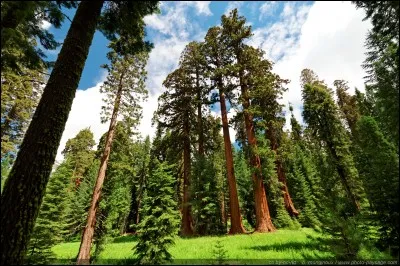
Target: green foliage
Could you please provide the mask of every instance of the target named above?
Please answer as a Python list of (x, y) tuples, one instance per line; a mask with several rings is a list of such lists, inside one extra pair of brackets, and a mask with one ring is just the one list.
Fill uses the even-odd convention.
[(372, 28), (368, 33), (366, 40), (367, 56), (364, 62), (363, 66), (366, 70), (368, 75), (366, 76), (368, 87), (376, 105), (374, 107), (377, 121), (385, 135), (389, 136), (398, 149), (399, 145), (399, 49), (399, 34), (398, 36), (400, 15), (399, 14), (399, 3), (390, 1), (380, 1), (376, 2), (360, 1), (353, 1), (357, 8), (362, 8), (366, 10), (366, 15), (365, 19), (371, 18)]
[(11, 161), (13, 161), (19, 146), (22, 141), (23, 137), (36, 108), (42, 93), (44, 80), (44, 76), (37, 71), (24, 68), (25, 73), (19, 73), (8, 69), (1, 72), (1, 97), (2, 101), (1, 106), (1, 158), (9, 154)]
[(393, 144), (384, 136), (379, 128), (377, 123), (372, 117), (362, 116), (357, 125), (357, 137), (356, 142), (358, 146), (357, 152), (357, 167), (363, 180), (367, 196), (373, 213), (371, 219), (379, 226), (380, 246), (385, 248), (390, 245), (398, 245), (399, 229), (399, 157)]
[(226, 255), (227, 251), (225, 250), (224, 246), (220, 240), (216, 240), (216, 242), (213, 251), (215, 261), (216, 259), (216, 264), (219, 265), (224, 265), (224, 260), (226, 259)]
[(243, 216), (247, 221), (254, 229), (256, 221), (255, 213), (254, 198), (252, 182), (251, 171), (248, 165), (248, 163), (245, 157), (243, 150), (235, 150), (234, 156), (234, 160), (235, 174), (237, 179), (239, 199), (242, 213), (243, 213)]
[(309, 80), (305, 83), (302, 91), (302, 95), (304, 104), (303, 115), (305, 121), (315, 137), (322, 142), (324, 147), (331, 157), (331, 161), (336, 168), (339, 178), (338, 182), (341, 182), (344, 191), (345, 191), (349, 201), (348, 212), (355, 213), (360, 210), (361, 205), (365, 205), (363, 187), (354, 163), (353, 157), (350, 151), (350, 139), (344, 127), (339, 118), (338, 109), (333, 100), (332, 91), (322, 82), (318, 80), (316, 75), (310, 70), (306, 69), (302, 71), (302, 80), (307, 80), (307, 76), (313, 76), (314, 79)]
[(65, 228), (65, 219), (67, 203), (66, 199), (68, 195), (68, 189), (70, 182), (70, 177), (72, 174), (70, 160), (66, 160), (59, 166), (51, 176), (47, 187), (45, 196), (37, 219), (35, 225), (29, 244), (26, 263), (42, 264), (47, 263), (52, 259), (54, 259), (54, 255), (51, 249), (54, 245), (62, 241)]
[(171, 171), (172, 167), (164, 163), (155, 162), (155, 168), (152, 169), (147, 188), (147, 193), (144, 201), (144, 205), (142, 211), (143, 218), (138, 227), (138, 242), (134, 249), (137, 256), (137, 263), (156, 264), (160, 264), (172, 260), (171, 254), (167, 250), (174, 242), (174, 238), (177, 236), (179, 227), (179, 215), (176, 209), (177, 203), (174, 199), (174, 180)]
[(1, 166), (1, 192), (2, 192), (4, 184), (6, 180), (11, 169), (11, 164), (10, 162), (11, 160), (9, 156), (7, 156), (3, 159), (2, 157)]
[(111, 66), (106, 65), (102, 66), (108, 70), (108, 74), (107, 79), (101, 87), (100, 92), (105, 94), (105, 97), (103, 98), (104, 106), (102, 106), (101, 122), (104, 123), (112, 119), (114, 112), (122, 116), (124, 122), (130, 127), (136, 127), (141, 119), (141, 107), (140, 103), (147, 99), (148, 92), (145, 86), (145, 82), (147, 73), (145, 68), (148, 58), (148, 54), (145, 52), (127, 56), (119, 56), (115, 53), (111, 58)]
[(195, 232), (201, 235), (211, 235), (220, 234), (225, 232), (221, 216), (219, 196), (221, 189), (222, 189), (217, 179), (218, 175), (213, 162), (213, 157), (209, 158), (205, 158), (200, 156), (196, 156), (196, 160), (193, 165), (191, 193), (192, 197), (192, 211), (195, 228)]
[(275, 168), (275, 153), (270, 149), (269, 145), (269, 141), (264, 138), (260, 133), (257, 137), (258, 148), (258, 152), (263, 166), (262, 171), (263, 175), (265, 178), (264, 184), (266, 193), (269, 201), (270, 211), (272, 219), (273, 224), (278, 228), (290, 228), (294, 229), (299, 227), (299, 224), (291, 218), (285, 207), (284, 203), (283, 192), (281, 188), (282, 184), (278, 180), (277, 174)]
[(43, 20), (49, 22), (56, 28), (60, 28), (66, 16), (61, 12), (61, 7), (68, 8), (77, 8), (77, 1), (32, 1), (28, 3), (22, 3), (18, 1), (7, 1), (1, 4), (1, 46), (2, 60), (1, 67), (2, 71), (7, 68), (20, 72), (21, 68), (35, 69), (37, 68), (42, 69), (44, 63), (49, 63), (44, 61), (45, 56), (43, 52), (37, 45), (36, 38), (45, 49), (54, 50), (61, 44), (56, 42), (53, 35), (48, 30), (43, 28), (41, 24)]
[(69, 189), (69, 192), (67, 200), (68, 202), (66, 213), (65, 221), (67, 225), (66, 228), (67, 231), (64, 238), (68, 241), (79, 240), (85, 224), (87, 217), (87, 213), (89, 209), (94, 186), (100, 164), (99, 160), (95, 159), (91, 165), (87, 169), (79, 186), (77, 188), (74, 182), (71, 182)]

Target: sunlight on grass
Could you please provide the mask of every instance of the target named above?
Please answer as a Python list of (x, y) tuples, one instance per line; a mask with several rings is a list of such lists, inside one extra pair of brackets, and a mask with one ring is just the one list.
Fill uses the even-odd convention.
[[(254, 263), (260, 263), (259, 259), (264, 260), (330, 260), (334, 259), (334, 254), (329, 251), (329, 249), (321, 245), (315, 238), (321, 235), (310, 229), (304, 228), (296, 231), (292, 230), (280, 230), (276, 232), (263, 234), (258, 233), (243, 235), (188, 238), (177, 238), (174, 246), (169, 249), (177, 264), (184, 264), (196, 263), (196, 260), (210, 260), (215, 258), (213, 251), (215, 246), (216, 240), (220, 240), (226, 252), (226, 259), (235, 261), (246, 260), (259, 260)], [(121, 237), (114, 239), (113, 242), (106, 244), (105, 249), (97, 259), (97, 263), (113, 263), (113, 261), (120, 261), (133, 259), (133, 248), (136, 242), (133, 237)], [(77, 254), (79, 247), (79, 242), (59, 244), (52, 249), (57, 254), (57, 258), (62, 260), (73, 259)]]

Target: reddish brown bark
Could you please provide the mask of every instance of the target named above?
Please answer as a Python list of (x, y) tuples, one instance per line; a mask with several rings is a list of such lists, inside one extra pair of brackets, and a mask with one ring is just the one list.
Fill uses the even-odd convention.
[(107, 168), (108, 161), (110, 156), (111, 148), (116, 127), (120, 101), (121, 101), (122, 91), (122, 84), (123, 74), (121, 74), (118, 91), (116, 97), (115, 101), (109, 129), (106, 140), (105, 146), (101, 160), (97, 178), (92, 198), (91, 206), (88, 213), (87, 223), (85, 227), (83, 232), (79, 251), (77, 261), (77, 265), (90, 265), (90, 253), (94, 232), (96, 220), (96, 213), (98, 208), (101, 191), (104, 181)]
[(190, 197), (190, 153), (189, 130), (189, 122), (187, 117), (184, 123), (184, 137), (185, 135), (184, 143), (183, 156), (184, 161), (183, 166), (184, 164), (183, 175), (183, 187), (184, 185), (183, 194), (182, 219), (181, 228), (181, 234), (184, 236), (189, 236), (193, 235), (193, 226), (191, 214)]
[[(285, 207), (288, 212), (291, 216), (298, 216), (299, 213), (294, 206), (288, 188), (285, 174), (284, 170), (282, 166), (282, 162), (277, 158), (275, 161), (276, 169), (278, 177), (279, 182), (283, 183), (282, 184), (281, 189), (283, 193)], [(266, 131), (266, 136), (270, 141), (270, 146), (273, 151), (277, 154), (278, 144), (273, 130), (270, 126)]]
[(199, 145), (198, 150), (200, 156), (204, 156), (205, 151), (204, 146), (204, 136), (203, 132), (202, 113), (202, 108), (201, 89), (199, 83), (199, 71), (197, 67), (196, 70), (196, 79), (197, 99), (197, 106), (198, 132), (199, 136), (198, 145)]
[[(243, 226), (241, 216), (236, 185), (236, 181), (234, 173), (233, 157), (229, 132), (227, 113), (224, 93), (220, 88), (219, 91), (222, 122), (223, 132), (225, 151), (226, 162), (227, 174), (229, 190), (229, 196), (231, 220), (231, 227), (228, 234), (236, 234), (245, 233), (245, 230)], [(221, 86), (222, 81), (218, 84)]]
[(241, 90), (243, 101), (244, 114), (244, 118), (248, 143), (252, 150), (251, 155), (250, 162), (255, 171), (253, 171), (252, 176), (253, 183), (254, 189), (255, 205), (256, 215), (256, 224), (255, 231), (260, 232), (271, 232), (276, 230), (272, 222), (269, 210), (265, 189), (263, 181), (260, 156), (255, 153), (257, 149), (257, 145), (255, 133), (254, 128), (253, 117), (248, 111), (250, 105), (249, 100), (247, 88), (242, 82), (241, 86)]

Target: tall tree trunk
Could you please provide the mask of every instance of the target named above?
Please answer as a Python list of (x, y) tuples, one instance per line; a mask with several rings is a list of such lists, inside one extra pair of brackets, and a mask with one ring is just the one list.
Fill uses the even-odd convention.
[[(294, 206), (288, 188), (285, 174), (284, 169), (283, 169), (281, 160), (276, 157), (275, 164), (279, 182), (282, 184), (281, 189), (283, 193), (285, 207), (288, 212), (291, 216), (298, 216), (299, 213)], [(270, 125), (266, 131), (266, 136), (270, 141), (270, 146), (271, 148), (275, 153), (277, 156), (278, 143), (275, 134), (274, 129)]]
[(182, 221), (181, 226), (181, 234), (184, 236), (189, 236), (193, 235), (193, 227), (191, 214), (190, 197), (190, 152), (189, 129), (189, 122), (187, 116), (184, 122), (184, 140), (183, 155), (184, 159), (183, 180), (183, 184), (184, 188), (183, 193)]
[[(196, 80), (197, 102), (197, 109), (198, 131), (198, 153), (201, 160), (204, 160), (205, 151), (204, 146), (203, 122), (202, 119), (202, 102), (200, 86), (199, 81), (199, 71), (197, 66), (196, 69)], [(207, 227), (206, 223), (201, 222), (198, 228), (198, 232), (196, 232), (200, 235), (204, 235), (206, 232), (206, 227)], [(199, 191), (203, 192), (204, 190), (203, 180), (198, 180), (199, 186)], [(200, 203), (200, 208), (202, 211), (205, 207), (205, 202), (201, 200)]]
[(255, 231), (260, 232), (271, 232), (276, 230), (272, 222), (270, 214), (262, 175), (261, 162), (259, 155), (256, 153), (257, 147), (255, 132), (254, 127), (253, 118), (249, 111), (250, 106), (247, 87), (242, 81), (243, 72), (240, 73), (241, 92), (243, 100), (244, 116), (245, 125), (246, 129), (246, 133), (251, 152), (250, 157), (250, 163), (254, 169), (252, 172), (252, 177), (254, 189), (255, 204), (256, 216), (256, 224)]
[(199, 137), (198, 144), (199, 145), (198, 150), (200, 156), (204, 156), (205, 151), (204, 148), (204, 139), (202, 115), (202, 103), (200, 87), (199, 82), (199, 71), (197, 67), (196, 69), (196, 79), (197, 99), (198, 102), (197, 102), (198, 130)]
[(32, 120), (26, 133), (15, 162), (5, 185), (1, 198), (1, 259), (0, 264), (4, 265), (11, 264), (21, 264), (26, 253), (29, 240), (45, 191), (46, 187), (70, 110), (89, 50), (104, 1), (81, 1), (59, 55)]
[(117, 118), (121, 99), (122, 95), (122, 80), (124, 75), (122, 72), (120, 79), (119, 86), (115, 100), (114, 105), (113, 111), (107, 136), (103, 153), (101, 160), (96, 182), (94, 189), (90, 208), (88, 212), (87, 224), (86, 225), (83, 232), (79, 251), (77, 261), (77, 265), (83, 265), (90, 264), (90, 252), (95, 228), (96, 220), (96, 213), (98, 208), (101, 191), (104, 181), (107, 168), (108, 161), (110, 156), (111, 148), (113, 140), (117, 122)]
[(231, 227), (228, 234), (236, 234), (245, 233), (245, 230), (243, 226), (241, 216), (238, 197), (235, 177), (234, 172), (233, 156), (230, 138), (226, 106), (224, 93), (221, 88), (222, 82), (220, 79), (219, 84), (219, 91), (221, 110), (222, 124), (223, 128), (223, 132), (225, 151), (226, 163), (227, 175), (229, 190), (229, 196), (231, 219)]

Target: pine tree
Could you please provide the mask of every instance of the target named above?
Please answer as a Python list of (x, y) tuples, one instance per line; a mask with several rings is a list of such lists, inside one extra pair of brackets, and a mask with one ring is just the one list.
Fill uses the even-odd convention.
[(172, 260), (171, 254), (168, 251), (168, 247), (174, 244), (174, 237), (178, 234), (179, 224), (179, 215), (176, 209), (177, 203), (174, 199), (174, 179), (171, 173), (171, 167), (164, 163), (155, 162), (155, 166), (152, 170), (147, 188), (147, 192), (141, 214), (143, 218), (139, 225), (138, 236), (138, 243), (134, 248), (137, 262), (141, 264), (161, 264)]
[[(344, 128), (339, 119), (338, 110), (333, 100), (332, 93), (323, 82), (314, 79), (309, 81), (303, 85), (302, 95), (304, 103), (303, 117), (309, 128), (313, 130), (313, 134), (323, 143), (330, 155), (335, 166), (340, 179), (341, 184), (346, 192), (348, 199), (351, 204), (348, 207), (348, 212), (354, 214), (360, 211), (363, 196), (362, 185), (355, 167), (353, 157), (349, 150), (350, 140)], [(305, 81), (306, 73), (311, 71), (306, 69), (302, 71), (302, 77)], [(313, 72), (312, 76), (316, 76)]]
[(159, 107), (156, 114), (156, 118), (161, 127), (167, 128), (171, 129), (171, 133), (174, 137), (175, 144), (175, 149), (179, 150), (182, 154), (183, 160), (183, 193), (181, 234), (185, 236), (192, 235), (193, 233), (193, 224), (191, 214), (190, 198), (191, 184), (191, 179), (190, 175), (191, 169), (191, 133), (194, 126), (191, 121), (195, 120), (195, 98), (191, 89), (190, 81), (188, 79), (189, 74), (185, 68), (179, 68), (169, 74), (163, 83), (164, 86), (167, 90), (159, 98)]
[(51, 176), (47, 187), (45, 196), (39, 212), (28, 248), (27, 259), (28, 263), (42, 264), (49, 263), (51, 259), (55, 259), (55, 255), (51, 250), (52, 246), (62, 241), (65, 228), (65, 220), (66, 200), (68, 193), (67, 189), (68, 189), (72, 172), (71, 160), (68, 157), (55, 171)]
[[(26, 68), (30, 70), (37, 69), (42, 70), (44, 61), (45, 56), (42, 50), (37, 47), (37, 39), (44, 48), (48, 50), (54, 50), (61, 44), (56, 42), (53, 35), (48, 30), (41, 27), (42, 20), (49, 22), (56, 28), (60, 28), (66, 16), (62, 13), (61, 8), (76, 8), (78, 1), (34, 1), (27, 3), (22, 3), (18, 1), (8, 1), (3, 3), (1, 7), (2, 11), (1, 20), (1, 52), (2, 56), (1, 67), (2, 72), (6, 69), (11, 69), (15, 72), (26, 72), (21, 68)], [(20, 51), (17, 53), (14, 51)]]
[[(2, 203), (1, 208), (1, 234), (0, 238), (2, 251), (0, 264), (21, 263), (39, 210), (61, 138), (72, 104), (97, 25), (107, 37), (116, 43), (119, 53), (129, 53), (149, 46), (143, 42), (144, 28), (143, 17), (157, 10), (158, 2), (145, 1), (141, 2), (122, 1), (118, 2), (107, 2), (107, 6), (102, 12), (103, 1), (81, 2), (77, 10), (52, 72), (44, 89), (43, 94), (21, 145), (18, 155), (5, 185), (1, 199)], [(119, 35), (122, 41), (116, 41)], [(128, 41), (133, 36), (134, 41)]]
[(44, 83), (44, 75), (35, 70), (30, 70), (25, 68), (23, 73), (7, 69), (1, 72), (2, 87), (1, 94), (2, 103), (1, 106), (1, 159), (8, 154), (12, 162), (15, 157), (16, 153), (35, 110), (42, 92), (42, 86)]
[(349, 88), (346, 81), (342, 80), (335, 80), (334, 85), (336, 88), (336, 94), (338, 98), (338, 105), (346, 124), (350, 131), (353, 138), (355, 133), (355, 128), (357, 121), (359, 118), (359, 113), (356, 96), (349, 95), (347, 91)]
[(92, 149), (95, 144), (94, 137), (93, 133), (91, 131), (89, 127), (78, 132), (78, 134), (73, 138), (68, 140), (64, 149), (62, 153), (65, 157), (70, 159), (73, 166), (73, 182), (77, 188), (82, 180), (83, 175), (87, 169), (92, 163), (94, 158), (95, 153)]
[(135, 159), (134, 163), (135, 173), (134, 183), (131, 190), (131, 196), (130, 211), (128, 216), (127, 227), (127, 232), (132, 230), (132, 229), (136, 230), (136, 226), (139, 224), (140, 218), (139, 211), (142, 205), (144, 192), (147, 182), (149, 175), (150, 153), (151, 145), (149, 136), (147, 136), (144, 141), (137, 142), (137, 151), (135, 155)]
[(139, 53), (133, 56), (127, 56), (119, 57), (116, 53), (112, 52), (108, 55), (112, 62), (112, 66), (104, 66), (108, 69), (109, 73), (106, 81), (101, 88), (101, 92), (108, 94), (103, 101), (107, 104), (102, 107), (103, 111), (102, 122), (110, 121), (110, 125), (104, 147), (103, 153), (100, 160), (100, 166), (93, 195), (91, 206), (88, 213), (87, 224), (83, 232), (80, 249), (78, 256), (78, 264), (87, 263), (90, 257), (90, 252), (95, 226), (96, 213), (101, 192), (105, 177), (116, 127), (118, 115), (122, 116), (124, 121), (129, 129), (138, 125), (141, 115), (141, 109), (140, 102), (147, 97), (147, 91), (144, 86), (146, 75), (145, 67), (148, 57), (147, 53)]
[(371, 94), (375, 98), (376, 108), (376, 119), (384, 133), (389, 136), (391, 141), (397, 146), (397, 154), (399, 146), (399, 56), (400, 52), (399, 47), (399, 34), (398, 36), (400, 18), (399, 11), (399, 5), (397, 2), (385, 1), (372, 2), (364, 1), (352, 1), (358, 8), (362, 8), (367, 12), (364, 20), (371, 19), (372, 24), (372, 28), (368, 33), (365, 45), (367, 49), (366, 58), (362, 66), (367, 71), (366, 81)]
[(357, 123), (357, 137), (356, 142), (359, 147), (357, 157), (357, 167), (361, 177), (363, 177), (366, 193), (373, 213), (372, 220), (379, 225), (380, 246), (398, 245), (399, 229), (399, 158), (394, 145), (386, 139), (379, 128), (377, 123), (372, 117), (362, 116)]
[(92, 195), (93, 189), (95, 184), (100, 162), (100, 159), (95, 158), (90, 166), (89, 165), (84, 174), (81, 182), (77, 188), (75, 182), (71, 182), (68, 192), (66, 212), (65, 219), (66, 226), (65, 231), (65, 235), (64, 237), (65, 241), (79, 241), (81, 237), (82, 232), (86, 224), (88, 209), (89, 211)]
[[(317, 196), (319, 196), (318, 192), (318, 177), (314, 167), (307, 153), (305, 144), (302, 138), (302, 129), (292, 112), (291, 121), (291, 131), (290, 138), (283, 134), (281, 145), (284, 168), (287, 171), (288, 185), (292, 192), (293, 201), (298, 207), (300, 213), (298, 219), (303, 226), (318, 229), (322, 225), (318, 219)], [(290, 105), (290, 111), (294, 110)]]

